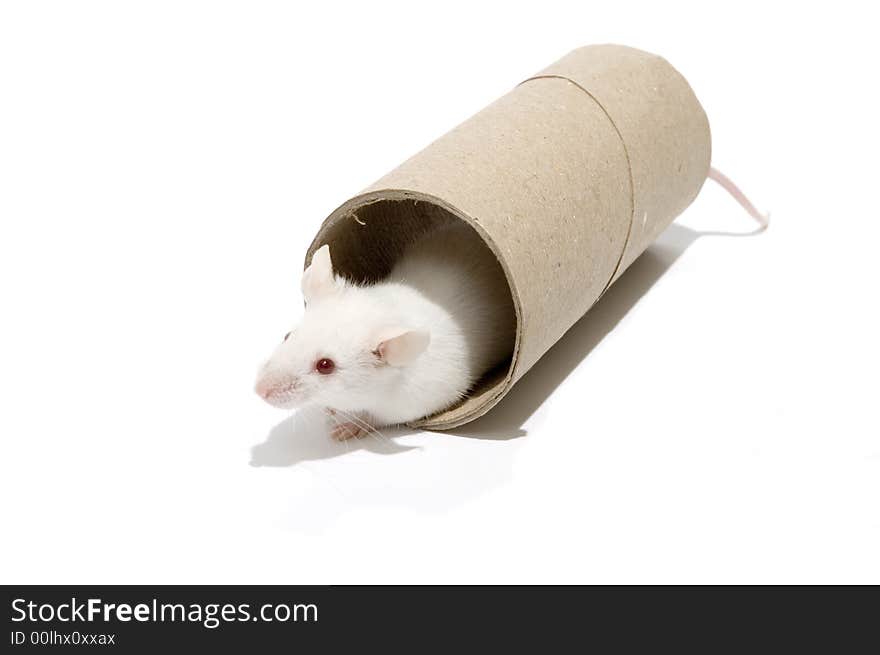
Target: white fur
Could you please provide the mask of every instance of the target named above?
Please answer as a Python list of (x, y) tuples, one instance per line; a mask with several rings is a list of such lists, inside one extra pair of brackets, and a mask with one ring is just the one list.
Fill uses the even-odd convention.
[[(438, 412), (460, 399), (482, 375), (509, 356), (514, 326), (507, 282), (471, 228), (460, 222), (441, 227), (404, 253), (388, 278), (371, 286), (357, 286), (332, 275), (330, 255), (322, 246), (304, 275), (303, 287), (307, 304), (303, 319), (261, 369), (256, 390), (274, 405), (289, 408), (315, 404), (369, 417), (375, 426), (404, 423)], [(315, 363), (323, 357), (335, 361), (335, 372), (325, 375), (315, 371)], [(392, 345), (389, 339), (401, 339)]]

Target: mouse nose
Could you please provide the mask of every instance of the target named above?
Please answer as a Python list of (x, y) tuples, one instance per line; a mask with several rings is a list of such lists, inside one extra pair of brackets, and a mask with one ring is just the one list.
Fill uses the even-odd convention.
[(260, 378), (257, 382), (255, 386), (255, 390), (258, 395), (267, 400), (271, 394), (272, 387), (270, 382), (265, 378)]
[(269, 373), (261, 376), (257, 381), (255, 387), (256, 393), (264, 399), (268, 400), (275, 396), (283, 393), (292, 391), (296, 385), (296, 377), (289, 375), (282, 375)]

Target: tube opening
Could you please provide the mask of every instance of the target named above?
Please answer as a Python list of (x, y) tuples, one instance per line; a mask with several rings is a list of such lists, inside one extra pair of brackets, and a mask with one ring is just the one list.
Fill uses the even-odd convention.
[(410, 245), (430, 236), (433, 231), (451, 222), (463, 221), (479, 255), (486, 258), (486, 266), (495, 269), (500, 277), (506, 281), (509, 306), (508, 318), (513, 324), (509, 330), (498, 329), (499, 335), (510, 334), (509, 343), (503, 347), (509, 354), (496, 366), (481, 377), (463, 400), (431, 417), (415, 422), (414, 426), (438, 429), (453, 427), (461, 417), (477, 412), (501, 393), (510, 378), (518, 334), (518, 317), (509, 278), (487, 241), (471, 223), (450, 210), (428, 199), (417, 198), (402, 194), (395, 198), (383, 197), (379, 193), (353, 199), (338, 209), (327, 219), (310, 247), (306, 260), (307, 265), (314, 251), (326, 243), (331, 247), (335, 273), (361, 284), (375, 283), (388, 275), (398, 260)]

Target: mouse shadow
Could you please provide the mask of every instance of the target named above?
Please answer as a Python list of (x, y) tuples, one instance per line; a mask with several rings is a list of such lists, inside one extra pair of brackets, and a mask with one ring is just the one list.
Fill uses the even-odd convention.
[(346, 455), (359, 450), (381, 455), (389, 455), (418, 450), (419, 446), (408, 446), (397, 443), (395, 439), (417, 433), (418, 431), (403, 427), (389, 427), (362, 437), (343, 440), (331, 438), (329, 421), (321, 409), (307, 408), (296, 412), (272, 428), (264, 441), (252, 447), (250, 465), (256, 467), (290, 467), (304, 462), (330, 459)]
[(746, 232), (698, 231), (673, 223), (658, 238), (612, 285), (596, 304), (564, 334), (513, 387), (507, 395), (487, 414), (463, 426), (446, 432), (461, 437), (491, 440), (507, 440), (524, 436), (528, 433), (523, 427), (553, 392), (587, 357), (694, 242), (701, 237), (748, 237), (761, 233), (764, 228)]

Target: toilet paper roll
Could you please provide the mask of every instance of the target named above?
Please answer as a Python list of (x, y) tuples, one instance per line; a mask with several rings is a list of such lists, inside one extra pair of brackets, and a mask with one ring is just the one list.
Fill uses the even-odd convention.
[(598, 45), (579, 48), (530, 78), (334, 210), (322, 225), (308, 251), (306, 266), (317, 247), (330, 242), (337, 272), (357, 280), (379, 279), (388, 272), (404, 246), (440, 220), (466, 220), (485, 242), (487, 255), (496, 257), (508, 280), (517, 327), (509, 363), (487, 375), (461, 403), (412, 424), (427, 429), (451, 429), (487, 413), (564, 333), (585, 314), (619, 276), (697, 195), (709, 171), (711, 148), (708, 119), (686, 80), (663, 58), (621, 45)]

